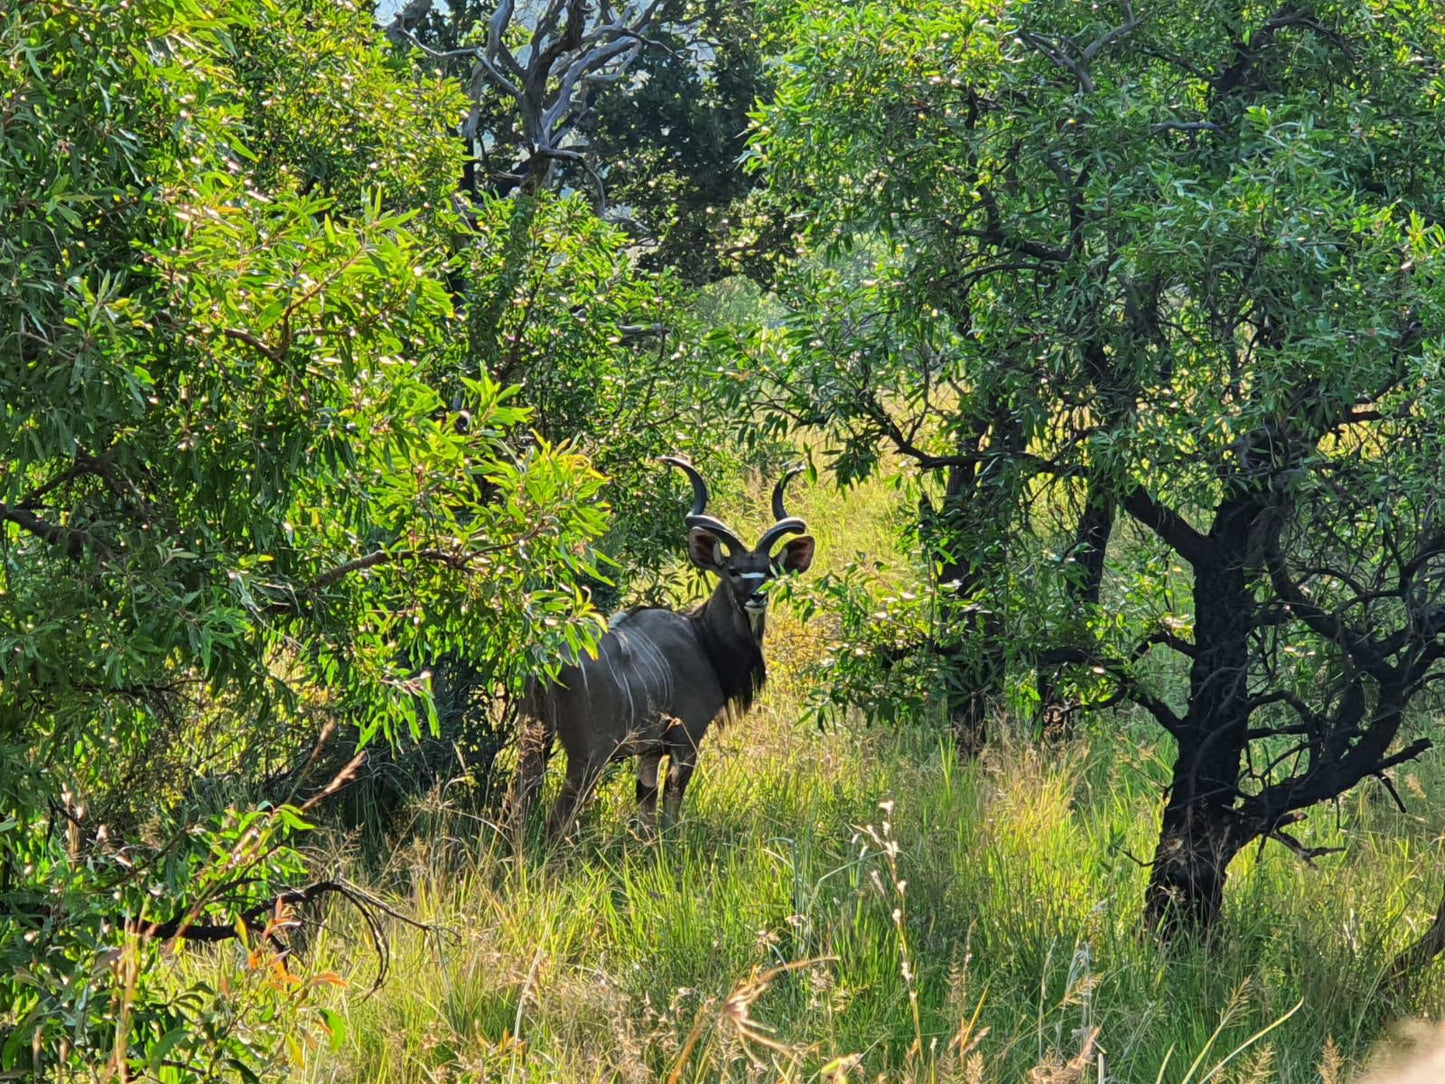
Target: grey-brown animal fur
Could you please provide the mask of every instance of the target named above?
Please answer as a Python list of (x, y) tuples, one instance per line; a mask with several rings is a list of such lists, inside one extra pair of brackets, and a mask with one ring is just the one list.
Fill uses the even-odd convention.
[[(637, 798), (647, 825), (655, 821), (661, 758), (668, 757), (663, 808), (665, 819), (675, 819), (696, 764), (697, 752), (708, 726), (723, 712), (742, 714), (750, 707), (767, 678), (762, 646), (766, 626), (766, 584), (783, 573), (806, 571), (816, 546), (801, 520), (787, 516), (783, 502), (784, 487), (797, 469), (786, 472), (772, 493), (775, 523), (751, 549), (721, 522), (705, 513), (708, 495), (702, 476), (685, 460), (667, 456), (663, 461), (686, 471), (694, 487), (694, 507), (687, 516), (689, 557), (696, 566), (717, 575), (719, 582), (708, 600), (686, 614), (659, 607), (642, 607), (619, 614), (599, 644), (597, 656), (563, 668), (555, 683), (533, 687), (525, 701), (513, 816), (524, 817), (541, 784), (554, 738), (559, 738), (568, 758), (565, 785), (548, 819), (549, 836), (568, 830), (579, 802), (589, 796), (604, 767), (613, 760), (637, 756)], [(786, 535), (799, 534), (773, 556), (772, 549)]]

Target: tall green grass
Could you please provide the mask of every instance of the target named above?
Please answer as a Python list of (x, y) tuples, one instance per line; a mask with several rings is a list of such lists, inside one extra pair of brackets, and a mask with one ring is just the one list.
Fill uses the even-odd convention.
[[(1015, 1081), (1073, 1058), (1097, 1028), (1088, 1074), (1118, 1081), (1317, 1080), (1328, 1039), (1350, 1064), (1364, 1057), (1391, 1009), (1376, 997), (1384, 966), (1434, 909), (1433, 843), (1366, 792), (1341, 811), (1349, 851), (1311, 871), (1283, 849), (1249, 854), (1237, 862), (1217, 943), (1162, 952), (1139, 931), (1144, 872), (1130, 856), (1149, 853), (1163, 765), (1127, 719), (1118, 734), (1047, 755), (1010, 739), (970, 767), (927, 736), (854, 730), (823, 734), (799, 730), (771, 710), (711, 739), (682, 823), (657, 843), (633, 837), (624, 782), (607, 788), (576, 843), (516, 852), (490, 828), (455, 814), (450, 831), (476, 834), (468, 850), (437, 860), (425, 839), (396, 856), (389, 880), (409, 913), (446, 931), (434, 937), (395, 927), (391, 979), (376, 995), (362, 996), (373, 960), (342, 913), (312, 949), (312, 963), (352, 977), (333, 997), (350, 1030), (338, 1054), (313, 1060), (305, 1079), (388, 1081), (477, 1080), (814, 1080), (827, 1064), (858, 1055), (854, 1079)], [(802, 963), (755, 992), (746, 983), (777, 967)], [(1283, 1017), (1282, 1023), (1226, 1064), (1230, 1051)], [(952, 1045), (962, 1030), (973, 1040), (972, 1065)], [(1439, 1010), (1439, 987), (1431, 984), (1416, 1007)], [(1333, 812), (1308, 827), (1333, 837)], [(909, 990), (920, 1010), (915, 1032)]]
[[(549, 850), (535, 837), (518, 849), (483, 815), (440, 792), (424, 807), (417, 832), (381, 867), (365, 867), (368, 885), (435, 931), (390, 924), (391, 977), (368, 995), (375, 961), (355, 916), (334, 908), (300, 966), (335, 971), (347, 981), (323, 995), (346, 1025), (334, 1053), (315, 1048), (295, 1071), (296, 1080), (385, 1082), (482, 1081), (1099, 1081), (1148, 1083), (1344, 1080), (1401, 1011), (1438, 1015), (1443, 987), (1433, 978), (1416, 988), (1408, 1005), (1386, 1003), (1378, 991), (1389, 959), (1428, 923), (1441, 890), (1437, 839), (1445, 780), (1435, 763), (1403, 769), (1398, 784), (1415, 811), (1402, 815), (1379, 787), (1368, 786), (1299, 827), (1312, 841), (1348, 848), (1310, 868), (1275, 844), (1243, 854), (1232, 867), (1224, 919), (1213, 943), (1162, 950), (1141, 931), (1140, 909), (1171, 750), (1158, 728), (1126, 712), (1097, 717), (1073, 745), (1043, 748), (1026, 741), (1027, 723), (1003, 719), (983, 759), (962, 765), (937, 734), (872, 729), (861, 721), (825, 733), (798, 721), (827, 634), (778, 612), (770, 628), (771, 683), (762, 703), (744, 722), (710, 732), (680, 823), (655, 842), (633, 834), (628, 773), (611, 778), (572, 841)], [(842, 497), (818, 487), (795, 501), (820, 536), (820, 559), (831, 564), (890, 553), (893, 511), (882, 487)]]

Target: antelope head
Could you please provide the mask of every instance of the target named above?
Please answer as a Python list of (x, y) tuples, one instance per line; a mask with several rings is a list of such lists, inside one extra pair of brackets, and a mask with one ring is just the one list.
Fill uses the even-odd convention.
[[(784, 573), (803, 573), (811, 564), (816, 542), (806, 531), (805, 521), (787, 514), (784, 503), (785, 488), (792, 477), (803, 470), (797, 465), (786, 470), (773, 489), (772, 509), (775, 522), (750, 549), (727, 525), (705, 512), (710, 494), (700, 473), (684, 458), (668, 456), (660, 460), (682, 470), (689, 477), (694, 491), (694, 505), (684, 521), (689, 529), (688, 552), (694, 566), (719, 576), (722, 594), (756, 634), (761, 632), (767, 605), (767, 586)], [(781, 546), (777, 544), (788, 535), (799, 535)]]

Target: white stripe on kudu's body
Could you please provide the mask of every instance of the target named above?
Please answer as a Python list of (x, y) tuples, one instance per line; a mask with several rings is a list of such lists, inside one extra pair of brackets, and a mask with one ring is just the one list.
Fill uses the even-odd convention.
[[(686, 472), (694, 489), (694, 507), (686, 517), (689, 556), (694, 565), (719, 577), (716, 588), (707, 600), (686, 614), (659, 607), (636, 608), (613, 616), (594, 657), (564, 667), (555, 682), (534, 685), (525, 697), (517, 781), (512, 797), (512, 816), (523, 817), (540, 787), (552, 741), (559, 738), (567, 757), (566, 781), (547, 823), (553, 837), (569, 828), (578, 803), (589, 795), (607, 762), (629, 756), (639, 757), (637, 797), (649, 825), (656, 815), (659, 759), (667, 756), (664, 815), (675, 818), (696, 763), (697, 750), (710, 723), (726, 711), (745, 712), (766, 681), (763, 651), (768, 583), (784, 573), (806, 571), (816, 548), (802, 520), (786, 515), (783, 497), (787, 482), (800, 468), (789, 469), (773, 489), (774, 524), (751, 549), (723, 523), (706, 513), (708, 490), (700, 474), (686, 460), (666, 456), (663, 461)], [(773, 551), (788, 534), (796, 536)]]

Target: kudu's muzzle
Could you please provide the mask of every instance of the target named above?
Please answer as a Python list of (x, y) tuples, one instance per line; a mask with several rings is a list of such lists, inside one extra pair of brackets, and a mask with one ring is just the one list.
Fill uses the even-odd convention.
[(751, 572), (742, 574), (738, 577), (754, 588), (748, 595), (744, 603), (744, 608), (751, 613), (760, 613), (765, 611), (767, 606), (767, 587), (772, 578), (772, 573), (762, 572)]

